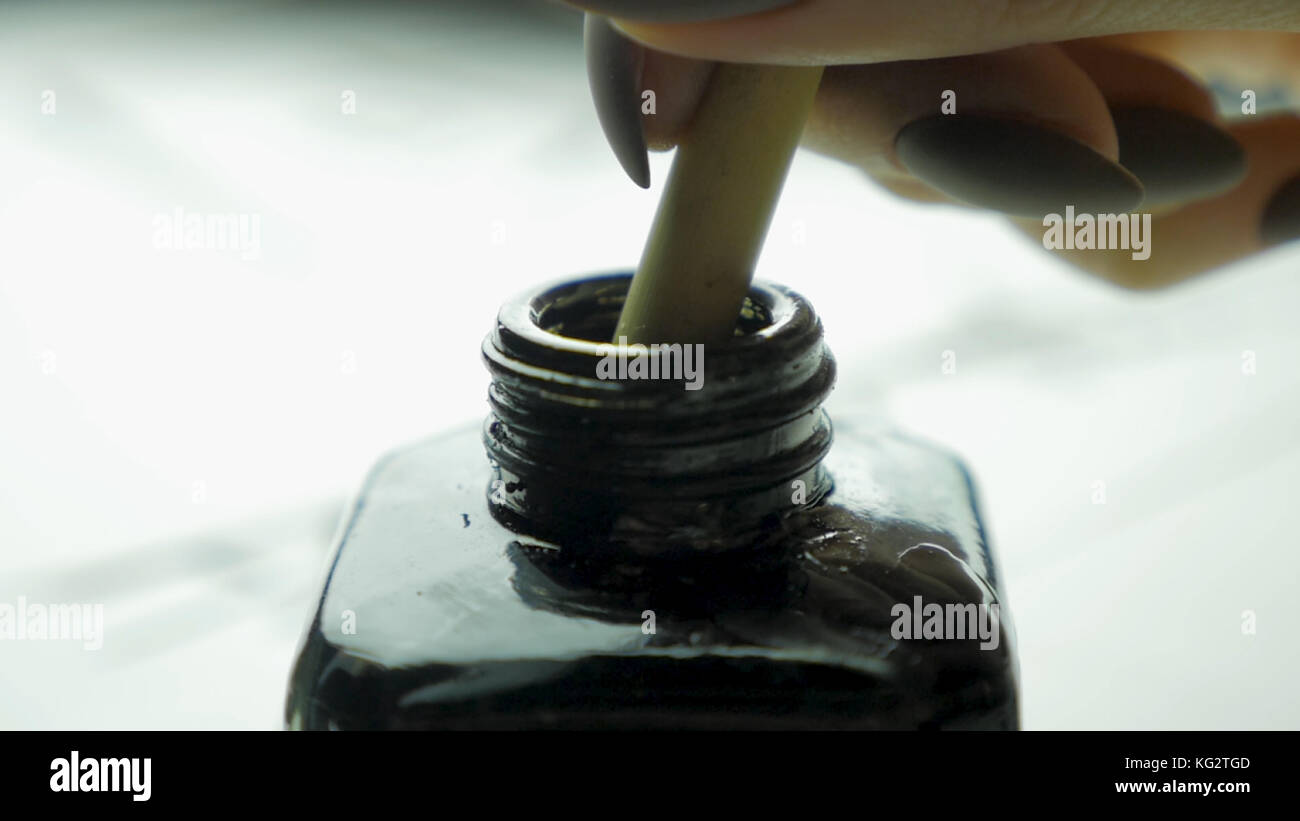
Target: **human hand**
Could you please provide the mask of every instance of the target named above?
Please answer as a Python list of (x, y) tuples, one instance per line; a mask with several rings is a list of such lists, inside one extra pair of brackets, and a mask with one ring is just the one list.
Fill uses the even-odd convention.
[[(579, 0), (574, 4), (617, 18), (617, 29), (603, 18), (588, 16), (588, 57), (601, 121), (620, 160), (638, 182), (648, 182), (645, 148), (670, 148), (685, 133), (716, 60), (781, 64), (828, 64), (803, 145), (859, 167), (890, 191), (913, 200), (962, 204), (1007, 213), (1028, 235), (1043, 237), (1045, 214), (1149, 212), (1154, 240), (1149, 258), (1137, 260), (1127, 249), (1055, 251), (1081, 267), (1130, 288), (1164, 286), (1300, 236), (1300, 118), (1288, 111), (1300, 97), (1300, 5), (1289, 0), (1171, 0), (1157, 4), (1115, 0), (999, 0), (703, 0)], [(654, 113), (642, 115), (642, 89), (655, 91)], [(1210, 86), (1231, 106), (1232, 117), (1225, 120)]]

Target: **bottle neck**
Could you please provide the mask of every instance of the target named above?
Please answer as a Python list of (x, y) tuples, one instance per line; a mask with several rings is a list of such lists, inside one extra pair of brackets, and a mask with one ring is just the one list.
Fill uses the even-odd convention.
[(830, 421), (820, 407), (834, 381), (835, 363), (823, 343), (821, 324), (807, 300), (782, 287), (758, 284), (752, 288), (733, 337), (724, 343), (639, 347), (609, 343), (631, 277), (627, 273), (562, 283), (508, 302), (501, 309), (495, 331), (483, 343), (483, 353), (492, 377), (484, 442), (494, 470), (488, 501), (494, 517), (517, 532), (572, 548), (644, 555), (702, 554), (759, 547), (774, 518), (817, 503), (831, 486), (820, 463), (831, 443)]

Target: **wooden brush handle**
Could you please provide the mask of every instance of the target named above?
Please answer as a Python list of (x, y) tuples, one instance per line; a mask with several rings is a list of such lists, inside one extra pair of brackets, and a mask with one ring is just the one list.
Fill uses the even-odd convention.
[(640, 262), (615, 331), (614, 342), (624, 335), (630, 343), (704, 343), (721, 341), (731, 336), (753, 276), (755, 265), (822, 74), (822, 67), (786, 67), (722, 64), (717, 67), (687, 135), (682, 138)]

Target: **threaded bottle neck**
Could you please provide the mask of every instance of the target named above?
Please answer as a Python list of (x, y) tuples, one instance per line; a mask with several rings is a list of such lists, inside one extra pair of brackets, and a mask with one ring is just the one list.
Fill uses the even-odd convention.
[(819, 406), (833, 385), (835, 365), (823, 342), (821, 324), (808, 301), (781, 286), (754, 285), (732, 338), (721, 344), (629, 348), (609, 343), (631, 276), (616, 274), (561, 283), (511, 300), (502, 306), (495, 331), (485, 339), (482, 351), (492, 376), (484, 441), (495, 472), (489, 505), (500, 522), (544, 540), (645, 554), (718, 552), (750, 544), (769, 518), (816, 502), (830, 487), (820, 463), (831, 442), (830, 422)]

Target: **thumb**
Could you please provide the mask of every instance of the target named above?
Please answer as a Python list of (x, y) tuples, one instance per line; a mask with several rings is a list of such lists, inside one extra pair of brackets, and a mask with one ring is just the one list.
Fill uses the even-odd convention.
[(570, 0), (571, 4), (615, 18), (616, 25), (630, 37), (656, 49), (685, 56), (723, 61), (783, 64), (823, 64), (866, 63), (951, 56), (997, 50), (1029, 44), (1135, 32), (1185, 30), (1270, 30), (1300, 31), (1300, 3), (1295, 0), (1167, 0), (1158, 3), (1133, 0), (689, 0)]

